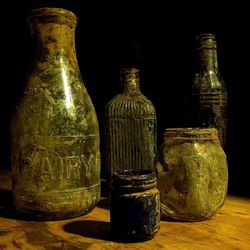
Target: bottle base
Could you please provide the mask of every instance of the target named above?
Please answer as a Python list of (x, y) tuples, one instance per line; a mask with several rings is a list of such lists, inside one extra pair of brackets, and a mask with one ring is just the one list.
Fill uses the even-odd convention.
[(162, 214), (161, 216), (161, 220), (164, 221), (181, 222), (199, 222), (208, 220), (212, 219), (215, 215), (213, 215), (206, 217), (200, 216), (194, 217), (187, 215), (183, 216), (173, 215), (168, 215)]
[(17, 213), (24, 218), (31, 220), (40, 221), (49, 221), (62, 220), (79, 217), (87, 214), (91, 212), (95, 207), (95, 205), (92, 207), (81, 211), (67, 212), (57, 212), (59, 211), (53, 212), (49, 212), (39, 211), (24, 209), (16, 209)]
[(17, 190), (13, 189), (13, 200), (16, 211), (25, 217), (36, 220), (60, 220), (65, 219), (72, 218), (84, 215), (90, 212), (96, 205), (100, 198), (100, 184), (97, 184), (90, 187), (87, 187), (64, 191), (50, 192), (38, 192), (36, 193), (22, 190), (22, 191)]

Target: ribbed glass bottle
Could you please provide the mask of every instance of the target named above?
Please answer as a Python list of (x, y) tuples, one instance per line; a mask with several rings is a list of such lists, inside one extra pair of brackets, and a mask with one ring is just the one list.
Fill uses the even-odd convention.
[(216, 39), (214, 34), (210, 34), (204, 33), (196, 37), (196, 41), (197, 69), (193, 82), (192, 89), (192, 127), (215, 127), (218, 131), (218, 135), (222, 146), (224, 147), (226, 143), (227, 131), (227, 107), (228, 103), (227, 94), (227, 90), (226, 86), (221, 77), (219, 72), (217, 58), (217, 46)]
[(152, 170), (154, 166), (154, 160), (156, 152), (156, 112), (153, 104), (141, 93), (139, 83), (139, 70), (135, 68), (125, 68), (120, 71), (121, 78), (122, 92), (116, 96), (106, 105), (105, 114), (105, 158), (107, 171), (110, 177), (114, 171), (122, 170), (143, 169), (148, 169)]

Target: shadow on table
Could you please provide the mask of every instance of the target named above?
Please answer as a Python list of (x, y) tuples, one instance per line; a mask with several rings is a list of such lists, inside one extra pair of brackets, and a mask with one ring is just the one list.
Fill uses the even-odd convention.
[(110, 208), (110, 200), (108, 198), (104, 197), (102, 197), (99, 202), (98, 201), (97, 207), (109, 210)]
[(12, 199), (12, 191), (10, 190), (0, 189), (0, 216), (3, 217), (9, 218), (13, 218), (14, 214), (16, 216)]
[(86, 237), (104, 240), (110, 241), (114, 241), (113, 240), (110, 229), (110, 224), (111, 223), (102, 221), (86, 220), (82, 220), (80, 221), (76, 221), (70, 222), (66, 224), (63, 226), (63, 230), (70, 233), (75, 234)]
[(28, 219), (17, 213), (14, 207), (12, 196), (12, 190), (6, 189), (0, 189), (0, 217), (11, 219), (27, 221)]
[(147, 240), (135, 240), (127, 238), (122, 238), (117, 235), (113, 235), (111, 232), (110, 224), (111, 223), (102, 221), (86, 220), (82, 220), (80, 221), (76, 221), (70, 222), (66, 224), (63, 226), (63, 230), (67, 232), (85, 237), (91, 238), (108, 241), (119, 243), (132, 243), (141, 242)]

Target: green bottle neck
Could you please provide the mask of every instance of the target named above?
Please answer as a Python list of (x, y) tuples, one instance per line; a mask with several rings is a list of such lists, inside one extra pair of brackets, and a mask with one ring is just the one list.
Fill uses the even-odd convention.
[(218, 72), (218, 65), (217, 56), (217, 52), (215, 48), (200, 48), (197, 53), (198, 64), (201, 71), (212, 72)]
[(208, 33), (202, 33), (196, 37), (196, 50), (198, 67), (200, 71), (204, 71), (210, 73), (217, 73), (218, 71), (217, 52), (217, 44), (216, 39), (214, 34)]

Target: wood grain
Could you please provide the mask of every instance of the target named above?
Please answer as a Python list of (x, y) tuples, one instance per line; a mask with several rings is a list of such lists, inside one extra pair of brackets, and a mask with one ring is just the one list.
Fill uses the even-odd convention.
[(8, 176), (5, 173), (5, 177), (0, 177), (0, 250), (17, 249), (33, 250), (36, 249), (42, 250), (47, 249), (86, 250), (107, 250), (121, 250), (129, 249), (140, 250), (159, 249), (198, 250), (203, 249), (212, 250), (219, 249), (223, 250), (232, 249), (239, 249), (250, 250), (250, 200), (244, 198), (228, 196), (223, 207), (217, 215), (210, 220), (199, 222), (183, 222), (161, 221), (159, 232), (152, 240), (138, 243), (127, 243), (117, 242), (112, 236), (110, 232), (109, 217), (108, 200), (102, 199), (98, 206), (89, 214), (75, 219), (45, 222), (33, 221), (29, 221), (19, 217), (14, 213), (11, 205), (10, 190), (5, 189), (10, 187)]

